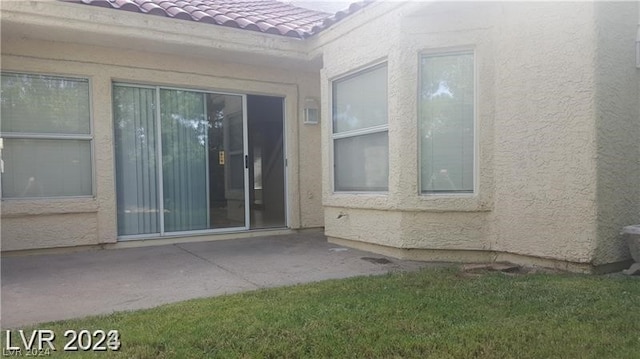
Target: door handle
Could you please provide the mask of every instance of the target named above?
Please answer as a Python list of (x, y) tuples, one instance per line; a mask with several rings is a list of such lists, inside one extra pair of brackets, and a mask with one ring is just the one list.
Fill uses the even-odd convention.
[(248, 155), (245, 155), (244, 160), (245, 158), (245, 168), (248, 169), (249, 167)]

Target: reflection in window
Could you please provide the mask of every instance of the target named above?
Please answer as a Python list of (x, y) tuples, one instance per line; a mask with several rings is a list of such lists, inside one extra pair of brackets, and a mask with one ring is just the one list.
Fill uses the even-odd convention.
[(474, 59), (472, 52), (432, 56), (422, 56), (421, 61), (421, 71), (419, 101), (419, 110), (421, 174), (421, 191), (425, 193), (450, 192), (466, 193), (473, 192), (474, 182)]

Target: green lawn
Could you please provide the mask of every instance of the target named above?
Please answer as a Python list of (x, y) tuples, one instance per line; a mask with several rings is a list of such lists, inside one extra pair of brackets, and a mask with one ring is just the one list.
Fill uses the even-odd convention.
[(222, 297), (194, 300), (152, 309), (41, 325), (36, 327), (53, 329), (57, 335), (58, 355), (63, 342), (62, 333), (68, 329), (116, 329), (120, 331), (121, 347), (120, 352), (98, 353), (83, 353), (88, 356), (139, 358), (191, 358), (210, 357), (327, 358), (336, 357), (381, 358), (640, 358), (640, 278), (559, 274), (532, 274), (511, 276), (500, 273), (488, 273), (477, 276), (464, 274), (453, 268), (424, 270), (416, 273), (399, 273), (374, 277), (362, 277), (250, 292)]

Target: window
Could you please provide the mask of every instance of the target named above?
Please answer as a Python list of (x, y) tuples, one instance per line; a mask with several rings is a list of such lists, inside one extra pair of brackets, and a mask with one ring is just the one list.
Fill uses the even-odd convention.
[(334, 191), (387, 191), (389, 167), (388, 161), (387, 76), (387, 65), (380, 65), (333, 82), (333, 130), (334, 172)]
[(89, 80), (83, 79), (27, 74), (3, 73), (1, 77), (1, 93), (0, 97), (2, 118), (0, 134), (4, 139), (3, 157), (5, 170), (2, 176), (2, 197), (7, 198), (22, 198), (84, 196), (92, 196), (92, 142), (90, 115)]
[(419, 122), (420, 130), (421, 193), (472, 193), (474, 187), (474, 53), (456, 53), (452, 54), (422, 56), (420, 60)]

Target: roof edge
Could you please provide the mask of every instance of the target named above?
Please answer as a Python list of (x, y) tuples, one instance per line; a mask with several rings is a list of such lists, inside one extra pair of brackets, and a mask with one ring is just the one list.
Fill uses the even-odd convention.
[[(11, 34), (12, 29), (31, 27), (56, 31), (69, 35), (64, 41), (101, 45), (89, 40), (104, 38), (116, 38), (208, 47), (218, 50), (230, 50), (249, 53), (259, 50), (265, 55), (284, 56), (292, 59), (307, 60), (307, 54), (305, 42), (295, 38), (222, 26), (213, 26), (209, 24), (192, 21), (176, 21), (171, 18), (156, 16), (148, 16), (141, 21), (138, 13), (123, 11), (116, 16), (112, 10), (97, 7), (81, 6), (68, 1), (4, 1), (0, 10), (0, 20), (3, 26), (3, 33)], [(44, 33), (32, 34), (26, 33), (25, 37), (38, 36)], [(56, 36), (53, 32), (50, 36)]]

